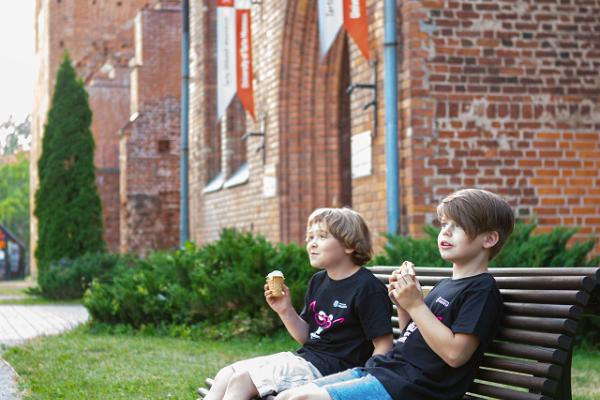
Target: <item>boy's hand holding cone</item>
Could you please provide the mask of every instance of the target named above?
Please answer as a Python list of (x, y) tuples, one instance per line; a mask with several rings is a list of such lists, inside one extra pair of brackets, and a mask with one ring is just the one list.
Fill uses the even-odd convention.
[(276, 270), (267, 275), (266, 283), (264, 286), (264, 294), (267, 302), (272, 309), (279, 314), (287, 312), (292, 308), (291, 299), (289, 295), (289, 290), (285, 284), (284, 286), (284, 277), (282, 272)]
[(402, 304), (412, 296), (409, 294), (411, 291), (410, 287), (412, 287), (416, 294), (418, 293), (419, 298), (423, 299), (423, 291), (419, 282), (416, 277), (416, 273), (413, 262), (405, 261), (399, 269), (395, 270), (389, 278), (389, 283), (388, 290), (389, 296), (393, 303), (398, 307), (402, 307)]

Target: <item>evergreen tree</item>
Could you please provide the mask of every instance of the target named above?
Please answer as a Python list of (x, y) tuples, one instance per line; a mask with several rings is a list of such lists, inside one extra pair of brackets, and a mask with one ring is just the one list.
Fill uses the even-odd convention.
[(40, 273), (44, 273), (50, 263), (65, 258), (75, 258), (88, 252), (105, 251), (106, 247), (103, 237), (103, 227), (101, 205), (95, 181), (94, 150), (94, 141), (90, 128), (92, 116), (83, 82), (78, 78), (69, 57), (66, 53), (58, 71), (51, 106), (49, 110), (42, 143), (42, 153), (38, 163), (39, 186), (35, 194), (35, 215), (38, 219), (38, 240), (35, 255)]

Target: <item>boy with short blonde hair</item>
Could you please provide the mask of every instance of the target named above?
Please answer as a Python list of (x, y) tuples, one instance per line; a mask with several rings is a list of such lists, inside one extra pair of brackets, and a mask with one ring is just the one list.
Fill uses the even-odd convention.
[(437, 209), (441, 224), (441, 230), (438, 236), (438, 247), (441, 257), (453, 263), (453, 276), (438, 282), (424, 299), (413, 264), (407, 261), (390, 276), (388, 289), (390, 297), (397, 307), (399, 324), (403, 332), (392, 350), (384, 355), (375, 355), (368, 360), (364, 368), (355, 368), (317, 380), (312, 383), (280, 394), (276, 400), (364, 400), (368, 399), (387, 400), (437, 400), (462, 398), (472, 381), (486, 349), (492, 340), (501, 317), (502, 300), (494, 279), (488, 272), (488, 263), (501, 249), (514, 227), (514, 215), (507, 202), (491, 192), (475, 189), (466, 189), (454, 193), (442, 200)]
[(392, 347), (391, 306), (385, 286), (368, 270), (360, 267), (371, 259), (372, 248), (369, 230), (361, 215), (348, 208), (322, 208), (314, 211), (308, 219), (306, 235), (306, 246), (312, 267), (322, 269), (311, 277), (305, 297), (303, 310), (299, 315), (293, 308), (288, 288), (284, 285), (282, 296), (274, 296), (266, 284), (264, 294), (268, 304), (279, 316), (291, 336), (302, 345), (296, 352), (285, 352), (238, 362), (220, 370), (205, 400), (248, 400), (256, 396), (264, 396), (308, 383), (317, 378), (361, 365), (373, 354), (384, 354)]

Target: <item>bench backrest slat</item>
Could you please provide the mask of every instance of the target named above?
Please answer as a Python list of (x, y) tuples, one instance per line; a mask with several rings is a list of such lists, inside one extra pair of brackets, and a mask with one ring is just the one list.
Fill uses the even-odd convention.
[(529, 390), (540, 392), (543, 394), (552, 394), (557, 390), (558, 386), (557, 382), (551, 379), (539, 377), (534, 377), (521, 374), (509, 373), (508, 372), (491, 370), (482, 368), (477, 374), (476, 379), (480, 379), (523, 388)]
[(504, 289), (500, 289), (504, 302), (511, 302), (535, 303), (550, 304), (574, 304), (583, 305), (587, 304), (590, 298), (589, 292), (582, 290), (556, 290), (552, 291), (544, 290), (505, 289)]
[(540, 330), (544, 332), (561, 333), (566, 333), (572, 335), (576, 334), (577, 322), (571, 319), (565, 318), (548, 318), (532, 317), (512, 315), (503, 316), (502, 322), (502, 326), (521, 329), (528, 329), (534, 331)]
[(552, 400), (552, 398), (544, 395), (535, 393), (520, 391), (511, 390), (503, 387), (493, 386), (476, 381), (471, 385), (472, 392), (481, 395), (490, 397), (495, 399), (512, 400)]
[(482, 366), (496, 369), (507, 370), (528, 374), (534, 376), (551, 378), (556, 380), (560, 378), (563, 368), (555, 364), (544, 363), (536, 361), (518, 360), (486, 355), (483, 360)]

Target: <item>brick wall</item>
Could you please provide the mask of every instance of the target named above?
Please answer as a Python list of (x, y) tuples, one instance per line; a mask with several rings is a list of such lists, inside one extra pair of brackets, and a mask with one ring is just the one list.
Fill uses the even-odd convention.
[[(214, 1), (204, 0), (190, 3), (191, 64), (190, 69), (190, 233), (192, 239), (199, 243), (216, 239), (222, 228), (230, 226), (263, 233), (271, 240), (277, 241), (279, 237), (279, 210), (276, 196), (264, 196), (264, 178), (270, 182), (276, 179), (279, 158), (276, 153), (278, 149), (277, 79), (279, 60), (273, 49), (279, 47), (279, 33), (283, 23), (281, 6), (276, 6), (271, 11), (255, 12), (252, 20), (255, 81), (254, 86), (256, 92), (257, 116), (264, 114), (264, 123), (267, 133), (264, 150), (258, 150), (262, 143), (262, 137), (251, 137), (243, 144), (246, 148), (246, 160), (249, 171), (249, 178), (241, 184), (207, 193), (203, 193), (207, 186), (221, 171), (224, 175), (224, 181), (230, 178), (237, 172), (232, 166), (241, 164), (240, 160), (234, 163), (227, 149), (236, 148), (222, 139), (236, 140), (216, 118), (216, 13)], [(247, 117), (245, 129), (259, 132), (260, 123)], [(235, 108), (229, 107), (225, 121), (235, 112)], [(262, 42), (265, 46), (256, 46)]]
[[(371, 109), (363, 111), (362, 107), (371, 100), (371, 92), (356, 90), (352, 96), (345, 93), (350, 82), (369, 83), (372, 79), (372, 69), (362, 57), (354, 44), (341, 35), (328, 56), (319, 60), (316, 2), (300, 0), (286, 2), (266, 2), (252, 7), (252, 19), (255, 80), (254, 84), (257, 120), (247, 119), (247, 130), (260, 130), (260, 115), (264, 116), (266, 155), (260, 148), (263, 138), (251, 138), (246, 143), (249, 176), (247, 182), (239, 186), (203, 193), (210, 178), (204, 174), (219, 149), (215, 137), (225, 137), (219, 129), (215, 114), (216, 105), (215, 10), (212, 0), (192, 5), (191, 16), (192, 44), (195, 56), (192, 64), (191, 137), (191, 214), (192, 238), (199, 242), (215, 239), (223, 227), (232, 226), (261, 233), (274, 241), (303, 241), (306, 217), (316, 207), (351, 205), (366, 216), (375, 234), (385, 230), (384, 183), (383, 130), (374, 131), (374, 114)], [(372, 175), (354, 180), (350, 178), (350, 138), (352, 134), (368, 131), (374, 134)], [(373, 16), (372, 38), (374, 52), (381, 60), (380, 42), (374, 29), (382, 25), (382, 5), (372, 1), (368, 13)], [(382, 99), (380, 94), (378, 124), (383, 126)], [(380, 62), (377, 67), (380, 77), (383, 68)], [(270, 193), (271, 184), (276, 184), (276, 190)], [(227, 157), (220, 154), (220, 158), (226, 162)]]
[(459, 187), (474, 186), (495, 190), (508, 198), (520, 217), (538, 217), (541, 232), (560, 225), (581, 227), (579, 237), (597, 236), (600, 231), (600, 191), (596, 188), (600, 182), (600, 50), (599, 1), (567, 1), (520, 2), (506, 1), (402, 1), (404, 48), (402, 109), (405, 126), (403, 133), (404, 186), (408, 189), (407, 207), (409, 232), (417, 232), (421, 223), (431, 220), (432, 214), (426, 212), (443, 196)]
[[(598, 21), (599, 1), (515, 1), (398, 0), (399, 122), (401, 233), (420, 234), (422, 225), (435, 220), (434, 206), (447, 194), (462, 187), (476, 186), (504, 194), (522, 218), (538, 217), (541, 232), (558, 225), (582, 227), (579, 237), (600, 232), (598, 183), (600, 110), (598, 105), (599, 87)], [(368, 1), (370, 48), (376, 62), (378, 91), (378, 115), (361, 107), (372, 99), (370, 91), (355, 91), (349, 98), (344, 90), (348, 83), (370, 83), (374, 71), (362, 58), (355, 45), (341, 34), (327, 58), (319, 61), (315, 2), (304, 0), (277, 2), (268, 0), (252, 7), (257, 114), (267, 113), (266, 160), (262, 165), (262, 153), (254, 150), (262, 141), (252, 138), (247, 149), (250, 172), (247, 183), (238, 187), (202, 193), (208, 181), (206, 166), (226, 157), (218, 153), (224, 136), (215, 120), (215, 14), (212, 0), (192, 5), (192, 44), (196, 53), (192, 67), (192, 111), (191, 130), (192, 238), (200, 242), (214, 239), (223, 226), (232, 226), (259, 231), (273, 240), (301, 240), (306, 215), (315, 207), (349, 204), (364, 214), (376, 235), (386, 229), (385, 143), (383, 62), (383, 2)], [(348, 137), (367, 131), (373, 132), (373, 175), (348, 180)], [(264, 179), (275, 175), (278, 187), (275, 197), (264, 198)], [(248, 129), (258, 125), (248, 120)]]
[(129, 117), (129, 69), (106, 63), (104, 69), (106, 73), (102, 74), (98, 72), (88, 81), (87, 88), (89, 95), (90, 106), (93, 111), (92, 128), (96, 146), (95, 151), (96, 179), (102, 203), (104, 228), (104, 237), (110, 251), (118, 251), (120, 242), (119, 234), (119, 138), (118, 133)]
[(171, 7), (141, 10), (136, 19), (136, 36), (134, 65), (131, 78), (132, 120), (123, 131), (120, 148), (121, 185), (120, 189), (121, 209), (121, 250), (145, 255), (152, 250), (174, 248), (179, 242), (180, 169), (179, 164), (180, 139), (181, 53), (181, 11), (176, 2), (171, 2)]

